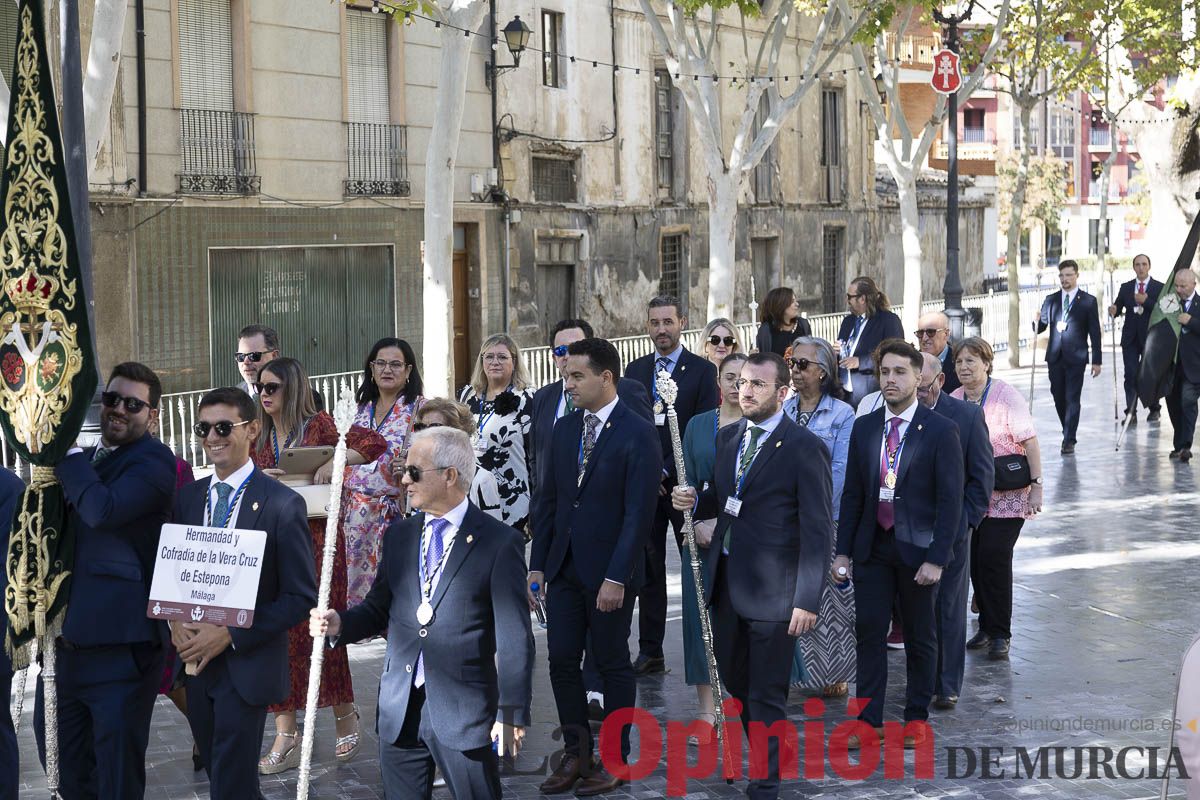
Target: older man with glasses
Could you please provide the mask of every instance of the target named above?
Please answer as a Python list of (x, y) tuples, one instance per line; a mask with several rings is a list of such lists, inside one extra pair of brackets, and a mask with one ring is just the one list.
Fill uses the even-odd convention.
[(938, 311), (922, 315), (918, 321), (918, 328), (914, 333), (915, 341), (920, 352), (932, 355), (940, 361), (945, 382), (941, 390), (948, 395), (961, 385), (958, 379), (954, 368), (948, 317), (942, 312)]

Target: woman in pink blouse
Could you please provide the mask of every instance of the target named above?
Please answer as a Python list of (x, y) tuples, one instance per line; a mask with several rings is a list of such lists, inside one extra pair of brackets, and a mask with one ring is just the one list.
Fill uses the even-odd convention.
[(970, 575), (979, 611), (979, 631), (967, 644), (968, 649), (988, 648), (989, 658), (1007, 660), (1011, 638), (1013, 550), (1024, 522), (1042, 510), (1043, 492), (1040, 447), (1025, 397), (1009, 384), (991, 377), (995, 355), (991, 345), (983, 338), (973, 337), (961, 341), (954, 350), (956, 373), (962, 384), (951, 396), (982, 406), (995, 456), (1026, 455), (1034, 484), (1021, 489), (992, 492), (988, 513), (973, 534), (970, 546)]

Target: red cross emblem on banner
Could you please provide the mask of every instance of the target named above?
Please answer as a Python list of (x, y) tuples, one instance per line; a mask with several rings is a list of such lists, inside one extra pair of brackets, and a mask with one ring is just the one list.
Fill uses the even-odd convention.
[(947, 49), (942, 49), (933, 56), (934, 69), (931, 79), (931, 87), (940, 94), (952, 94), (958, 91), (962, 83), (959, 54)]

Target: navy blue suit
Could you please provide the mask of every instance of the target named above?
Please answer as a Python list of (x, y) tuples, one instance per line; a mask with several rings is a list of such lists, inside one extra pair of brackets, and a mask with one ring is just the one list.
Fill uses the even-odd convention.
[(944, 567), (949, 563), (954, 545), (961, 539), (964, 480), (963, 454), (955, 423), (917, 403), (899, 457), (894, 502), (894, 528), (883, 530), (877, 520), (884, 435), (884, 407), (856, 420), (852, 433), (838, 527), (836, 554), (853, 558), (856, 599), (857, 671), (858, 696), (870, 699), (858, 718), (874, 726), (881, 726), (887, 681), (886, 639), (890, 625), (893, 597), (899, 595), (904, 632), (907, 669), (907, 698), (904, 721), (926, 720), (935, 682), (937, 655), (935, 605), (936, 585), (920, 586), (913, 579), (923, 562)]
[[(75, 536), (75, 558), (66, 613), (56, 661), (60, 793), (66, 798), (141, 798), (145, 788), (145, 756), (153, 707), (164, 664), (165, 626), (146, 617), (154, 554), (161, 525), (169, 519), (176, 481), (176, 460), (168, 447), (146, 434), (139, 440), (119, 447), (93, 466), (94, 448), (64, 458), (54, 467), (69, 505), (69, 525)], [(39, 676), (34, 722), (40, 757), (45, 758), (41, 680)]]
[[(893, 338), (904, 339), (903, 325), (898, 316), (889, 310), (880, 310), (869, 316), (863, 324), (856, 344), (850, 355), (859, 358), (859, 367), (849, 373), (853, 390), (848, 401), (855, 409), (865, 396), (879, 389), (879, 384), (875, 373), (876, 365), (873, 358), (874, 351), (883, 340)], [(848, 313), (839, 327), (838, 341), (851, 342), (853, 338), (856, 316)], [(839, 368), (838, 380), (844, 383), (847, 372)], [(838, 352), (838, 358), (842, 358), (842, 353)]]
[(949, 343), (944, 356), (941, 360), (942, 368), (945, 379), (942, 388), (943, 394), (950, 394), (962, 385), (958, 378), (954, 361), (953, 343)]
[(1181, 327), (1175, 363), (1174, 379), (1166, 399), (1167, 409), (1173, 425), (1173, 451), (1191, 450), (1197, 419), (1197, 410), (1200, 399), (1200, 296), (1194, 293), (1190, 299), (1181, 304), (1182, 308), (1190, 312), (1190, 321)]
[[(1138, 375), (1141, 360), (1145, 347), (1151, 310), (1156, 306), (1164, 283), (1148, 277), (1143, 286), (1147, 299), (1140, 307), (1134, 299), (1139, 281), (1135, 278), (1120, 285), (1114, 304), (1118, 316), (1125, 316), (1121, 337), (1122, 356), (1124, 367), (1124, 385), (1127, 411), (1136, 408)], [(1152, 410), (1157, 409), (1157, 401)]]
[[(0, 715), (0, 800), (17, 800), (19, 784), (19, 752), (13, 720), (5, 708)], [(10, 530), (18, 503), (25, 489), (25, 483), (7, 468), (0, 467), (0, 541), (4, 546), (4, 552), (7, 553)], [(0, 679), (0, 698), (10, 698), (13, 669), (2, 641), (7, 640), (8, 622), (6, 613), (0, 625)], [(0, 578), (0, 588), (6, 588), (6, 572)]]
[[(760, 441), (756, 457), (744, 476), (740, 510), (736, 518), (724, 512), (727, 499), (733, 495), (740, 450), (749, 421), (727, 426), (718, 433), (713, 485), (698, 498), (697, 519), (718, 518), (713, 539), (705, 557), (705, 591), (707, 604), (713, 608), (714, 644), (720, 673), (730, 694), (743, 704), (743, 723), (760, 722), (768, 726), (784, 719), (795, 639), (787, 633), (794, 608), (817, 614), (828, 568), (833, 527), (831, 455), (822, 440), (783, 415), (774, 431)], [(768, 777), (751, 782), (748, 793), (751, 798), (775, 798), (779, 789), (778, 739), (768, 742)], [(729, 531), (729, 554), (723, 554), (722, 540)]]
[[(1096, 298), (1079, 288), (1071, 307), (1064, 321), (1062, 304), (1063, 294), (1061, 290), (1048, 295), (1043, 302), (1037, 325), (1037, 332), (1050, 331), (1045, 358), (1047, 362), (1052, 394), (1064, 434), (1064, 443), (1075, 444), (1080, 414), (1080, 400), (1085, 369), (1089, 362), (1088, 355), (1089, 339), (1091, 346), (1091, 365), (1102, 364), (1101, 329)], [(1066, 322), (1065, 330), (1059, 330), (1059, 322)]]
[(994, 457), (987, 426), (980, 406), (946, 395), (943, 390), (933, 410), (954, 421), (957, 426), (963, 454), (965, 481), (960, 536), (955, 542), (950, 558), (937, 587), (936, 606), (939, 649), (935, 694), (941, 697), (956, 697), (960, 694), (965, 666), (965, 651), (970, 547), (969, 538), (987, 513), (994, 481)]
[[(453, 795), (461, 797), (500, 797), (498, 759), (491, 749), (490, 730), (495, 721), (527, 727), (531, 724), (531, 678), (534, 650), (525, 585), (526, 570), (522, 535), (471, 505), (468, 509), (430, 600), (436, 616), (424, 629), (415, 619), (420, 597), (421, 533), (426, 521), (423, 513), (393, 523), (386, 531), (376, 579), (362, 603), (341, 613), (341, 632), (336, 645), (352, 643), (387, 632), (387, 652), (380, 681), (378, 723), (385, 794), (388, 799), (431, 797), (434, 760), (442, 770)], [(425, 685), (413, 687), (418, 653), (423, 655)]]
[[(305, 503), (298, 494), (255, 468), (238, 507), (235, 529), (265, 531), (267, 535), (252, 627), (229, 629), (233, 644), (187, 682), (188, 719), (210, 781), (210, 795), (214, 800), (259, 799), (258, 761), (268, 705), (284, 701), (290, 690), (287, 630), (304, 620), (317, 601), (315, 565)], [(174, 521), (181, 524), (203, 525), (210, 479), (198, 480), (182, 488), (176, 503)]]
[[(668, 526), (673, 529), (677, 546), (681, 543), (683, 516), (672, 508), (669, 495), (659, 495), (645, 548), (645, 582), (638, 595), (639, 615), (639, 654), (648, 657), (662, 657), (667, 613), (666, 568), (666, 537)], [(679, 392), (674, 405), (681, 436), (693, 416), (715, 408), (721, 403), (716, 368), (710, 361), (684, 348), (672, 373)], [(655, 385), (657, 351), (629, 362), (626, 368), (626, 377), (640, 382), (653, 399), (658, 397)], [(665, 474), (664, 485), (669, 489), (676, 484), (676, 471), (669, 427), (666, 423), (657, 427)]]
[[(645, 538), (654, 514), (663, 465), (654, 428), (619, 400), (599, 433), (581, 481), (577, 477), (585, 413), (562, 418), (554, 429), (550, 461), (542, 471), (544, 481), (534, 500), (530, 570), (544, 573), (548, 591), (548, 648), (550, 674), (567, 751), (585, 757), (591, 755), (591, 739), (580, 663), (589, 633), (591, 651), (603, 681), (606, 710), (632, 707), (637, 696), (628, 647), (634, 597), (643, 579)], [(610, 613), (596, 610), (597, 595), (605, 579), (624, 585), (623, 605)], [(628, 731), (622, 735), (623, 753), (628, 753)]]

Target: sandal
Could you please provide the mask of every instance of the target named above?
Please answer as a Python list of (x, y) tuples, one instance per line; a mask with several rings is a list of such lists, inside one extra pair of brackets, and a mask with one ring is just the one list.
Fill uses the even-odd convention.
[(277, 774), (298, 767), (301, 759), (301, 751), (298, 740), (299, 730), (291, 733), (277, 732), (275, 736), (290, 740), (292, 744), (285, 750), (281, 752), (276, 751), (272, 748), (267, 754), (260, 758), (259, 765), (259, 773), (265, 775)]
[(713, 735), (715, 731), (716, 719), (714, 712), (701, 711), (696, 714), (696, 722), (702, 721), (706, 722), (713, 728), (701, 735), (694, 734), (688, 736), (688, 743), (696, 746), (706, 746), (711, 743)]
[(849, 690), (847, 681), (824, 686), (822, 690), (822, 696), (826, 698), (836, 698), (848, 695)]
[[(335, 724), (352, 716), (356, 718), (356, 729), (353, 733), (339, 737), (335, 741), (335, 760), (341, 763), (349, 762), (356, 756), (361, 744), (360, 737), (360, 713), (357, 704), (352, 704), (352, 711), (342, 716), (335, 716)], [(349, 747), (343, 752), (340, 748)]]

